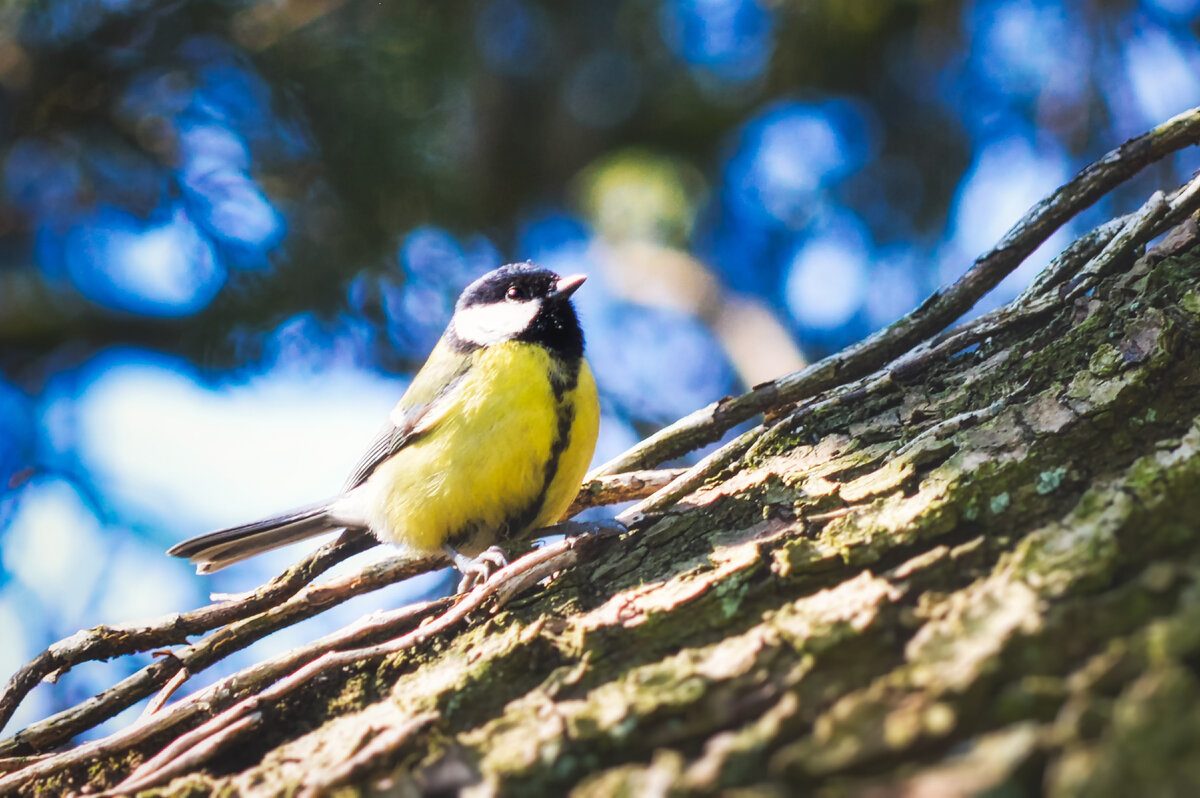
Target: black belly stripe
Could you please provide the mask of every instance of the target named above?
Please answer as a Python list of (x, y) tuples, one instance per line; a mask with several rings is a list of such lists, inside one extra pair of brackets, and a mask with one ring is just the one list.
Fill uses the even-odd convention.
[(542, 511), (546, 496), (557, 472), (560, 459), (570, 442), (570, 432), (575, 416), (574, 405), (566, 401), (570, 392), (574, 390), (578, 383), (580, 359), (565, 361), (554, 356), (550, 377), (550, 385), (556, 406), (556, 435), (545, 465), (541, 487), (535, 497), (527, 504), (509, 516), (498, 530), (482, 530), (478, 521), (466, 524), (448, 538), (447, 543), (451, 546), (469, 543), (478, 533), (487, 532), (492, 536), (484, 547), (495, 541), (502, 541), (524, 533)]
[(555, 399), (557, 428), (555, 437), (544, 468), (542, 484), (537, 495), (524, 509), (510, 517), (504, 531), (507, 536), (523, 533), (534, 521), (542, 510), (546, 496), (557, 472), (560, 459), (570, 442), (570, 432), (575, 416), (573, 403), (565, 401), (568, 395), (577, 386), (580, 360), (576, 359), (566, 362), (554, 357), (556, 369), (552, 369), (550, 375), (550, 385)]

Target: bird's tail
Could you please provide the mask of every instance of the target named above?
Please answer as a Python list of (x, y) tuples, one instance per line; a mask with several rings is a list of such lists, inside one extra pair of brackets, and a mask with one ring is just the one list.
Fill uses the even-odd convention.
[(325, 501), (262, 520), (209, 533), (181, 542), (167, 551), (168, 555), (187, 559), (197, 565), (197, 573), (210, 573), (255, 555), (340, 528), (345, 526), (331, 515), (331, 501)]

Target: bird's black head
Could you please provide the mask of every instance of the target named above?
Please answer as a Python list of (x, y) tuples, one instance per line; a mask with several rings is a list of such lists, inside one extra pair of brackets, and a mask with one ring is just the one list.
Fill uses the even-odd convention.
[(580, 357), (583, 352), (583, 335), (569, 298), (585, 279), (581, 274), (564, 278), (552, 272), (529, 263), (505, 265), (484, 275), (468, 286), (460, 295), (448, 332), (452, 344), (462, 352), (509, 340), (516, 340), (543, 345), (555, 354), (565, 357)]

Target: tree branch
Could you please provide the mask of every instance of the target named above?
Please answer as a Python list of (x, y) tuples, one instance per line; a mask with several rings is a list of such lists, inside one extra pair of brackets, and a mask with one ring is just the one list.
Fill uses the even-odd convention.
[(968, 310), (1064, 224), (1141, 169), (1171, 153), (1200, 142), (1200, 108), (1193, 108), (1115, 149), (1079, 172), (1072, 180), (1032, 208), (991, 251), (979, 257), (958, 281), (930, 296), (921, 306), (885, 329), (798, 372), (758, 386), (739, 397), (721, 399), (671, 424), (592, 472), (592, 477), (651, 467), (717, 440), (728, 430), (776, 406), (792, 404), (872, 372), (947, 326)]
[[(839, 387), (831, 395), (803, 404), (789, 415), (751, 429), (708, 456), (643, 501), (618, 516), (618, 520), (630, 524), (641, 523), (677, 501), (747, 456), (752, 457), (781, 435), (792, 433), (814, 415), (866, 396), (893, 390), (895, 382), (909, 382), (936, 363), (941, 363), (966, 348), (998, 334), (1038, 322), (1091, 288), (1117, 264), (1132, 258), (1135, 251), (1200, 209), (1200, 175), (1174, 190), (1167, 199), (1158, 191), (1137, 211), (1106, 223), (1077, 240), (1045, 269), (1054, 277), (1040, 282), (1041, 292), (1026, 291), (1014, 302), (982, 316), (949, 333), (916, 346), (877, 372)], [(782, 390), (762, 410), (777, 411), (790, 403)], [(1072, 287), (1061, 296), (1051, 292), (1052, 287), (1070, 279)], [(714, 430), (722, 423), (711, 417), (707, 429)]]
[(33, 724), (0, 743), (0, 756), (30, 751), (45, 750), (111, 717), (161, 688), (182, 668), (194, 674), (227, 656), (276, 631), (313, 616), (349, 599), (449, 563), (445, 555), (440, 554), (397, 557), (375, 564), (360, 572), (329, 583), (311, 586), (296, 594), (281, 604), (226, 626), (197, 643), (159, 659), (110, 688), (76, 706)]
[(248, 719), (259, 717), (265, 707), (324, 674), (347, 667), (359, 667), (418, 645), (460, 624), (490, 601), (494, 610), (528, 587), (595, 554), (601, 543), (624, 532), (624, 528), (606, 527), (591, 535), (565, 539), (549, 546), (534, 550), (493, 574), (482, 584), (462, 596), (441, 615), (398, 638), (373, 646), (326, 653), (275, 684), (243, 700), (177, 739), (139, 767), (124, 781), (111, 790), (112, 794), (131, 793), (157, 785), (201, 763), (254, 726)]
[[(11, 775), (0, 779), (0, 794), (36, 779), (46, 778), (97, 756), (105, 756), (128, 750), (147, 739), (211, 715), (252, 693), (273, 684), (302, 666), (325, 654), (411, 629), (431, 612), (450, 606), (451, 599), (447, 598), (411, 605), (390, 611), (374, 613), (347, 627), (310, 644), (290, 650), (274, 658), (249, 667), (189, 696), (160, 712), (144, 716), (135, 724), (102, 740), (94, 741), (61, 753), (34, 757), (13, 757), (0, 760), (0, 772), (13, 771)], [(16, 763), (15, 767), (6, 767), (6, 763)]]
[[(20, 702), (43, 679), (53, 680), (81, 662), (106, 659), (186, 642), (188, 636), (203, 633), (267, 610), (294, 594), (330, 567), (374, 545), (374, 540), (360, 533), (347, 532), (337, 540), (325, 545), (240, 601), (215, 603), (183, 614), (173, 614), (147, 623), (101, 626), (77, 633), (52, 645), (13, 675), (0, 695), (0, 728), (7, 724)], [(0, 742), (0, 751), (7, 750)]]
[[(0, 757), (53, 746), (105, 720), (169, 684), (183, 672), (193, 674), (273, 632), (306, 619), (355, 596), (449, 564), (444, 555), (390, 558), (343, 579), (303, 589), (305, 585), (335, 564), (376, 544), (375, 539), (358, 532), (350, 532), (321, 548), (266, 585), (242, 597), (217, 603), (185, 614), (176, 614), (144, 624), (98, 627), (59, 641), (14, 674), (0, 698), (4, 721), (42, 678), (55, 678), (79, 663), (186, 643), (188, 636), (219, 629), (215, 634), (180, 651), (173, 651), (98, 695), (27, 728), (0, 743)], [(625, 474), (591, 480), (584, 485), (570, 513), (591, 507), (633, 500), (648, 495), (681, 473), (681, 469)]]

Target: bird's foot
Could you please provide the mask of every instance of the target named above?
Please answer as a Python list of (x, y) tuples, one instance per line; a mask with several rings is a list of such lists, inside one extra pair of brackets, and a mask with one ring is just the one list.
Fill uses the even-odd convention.
[(508, 560), (503, 550), (497, 546), (492, 546), (473, 558), (464, 555), (447, 546), (446, 551), (452, 558), (455, 567), (462, 575), (456, 593), (463, 593), (484, 582), (496, 571), (508, 565)]

